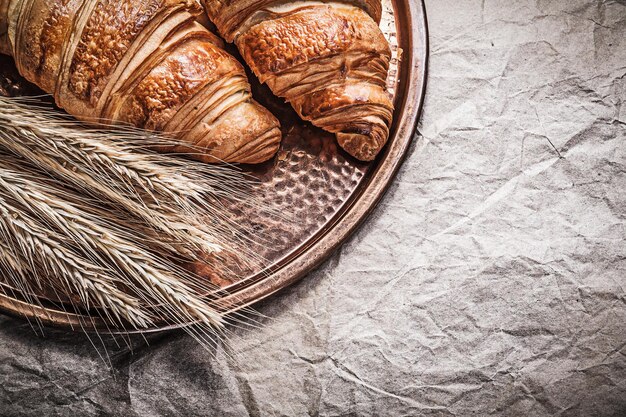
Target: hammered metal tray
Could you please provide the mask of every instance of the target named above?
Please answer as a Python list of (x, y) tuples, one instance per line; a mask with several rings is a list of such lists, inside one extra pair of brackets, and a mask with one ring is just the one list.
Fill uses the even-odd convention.
[[(288, 223), (247, 210), (237, 210), (239, 221), (246, 224), (260, 234), (271, 237), (272, 244), (261, 246), (255, 250), (272, 265), (262, 270), (250, 271), (242, 275), (240, 280), (218, 282), (224, 296), (219, 303), (228, 311), (234, 311), (258, 302), (298, 280), (319, 265), (351, 234), (373, 209), (391, 183), (407, 152), (413, 138), (424, 95), (428, 54), (427, 20), (423, 3), (417, 0), (383, 0), (384, 11), (381, 27), (392, 47), (393, 57), (388, 83), (389, 91), (394, 95), (395, 113), (389, 142), (379, 157), (373, 163), (361, 163), (339, 149), (333, 136), (301, 121), (290, 107), (275, 97), (263, 86), (253, 84), (253, 91), (256, 98), (273, 112), (281, 121), (284, 138), (279, 153), (271, 162), (243, 169), (260, 180), (255, 192), (272, 201), (278, 208), (297, 221)], [(83, 328), (87, 322), (94, 326), (88, 330), (108, 331), (108, 326), (95, 314), (66, 312), (64, 307), (52, 303), (43, 307), (33, 306), (20, 299), (0, 295), (0, 310), (12, 315), (24, 316), (45, 325), (70, 328)], [(11, 60), (0, 56), (0, 95), (31, 95), (41, 93), (18, 76)], [(163, 326), (152, 330), (165, 330), (172, 327)]]

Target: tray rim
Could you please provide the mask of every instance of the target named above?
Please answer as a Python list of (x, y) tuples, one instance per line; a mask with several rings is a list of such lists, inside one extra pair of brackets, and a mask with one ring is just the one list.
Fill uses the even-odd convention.
[[(401, 64), (405, 67), (400, 74), (403, 78), (405, 91), (393, 134), (393, 139), (386, 148), (373, 172), (369, 174), (369, 182), (361, 188), (366, 191), (351, 199), (350, 203), (343, 210), (343, 215), (335, 217), (330, 228), (333, 233), (324, 233), (304, 244), (303, 249), (268, 274), (264, 279), (258, 280), (236, 292), (227, 295), (222, 301), (230, 302), (234, 306), (227, 314), (246, 308), (284, 290), (315, 270), (352, 236), (376, 208), (388, 190), (407, 156), (417, 130), (417, 126), (422, 109), (426, 90), (429, 56), (429, 32), (426, 8), (424, 0), (401, 0), (408, 15), (400, 17), (406, 25), (406, 29), (397, 35), (408, 38), (409, 51), (404, 50)], [(46, 327), (104, 333), (145, 333), (145, 334), (178, 329), (185, 326), (180, 324), (162, 326), (151, 329), (121, 332), (113, 331), (99, 317), (85, 316), (54, 309), (32, 305), (20, 300), (0, 294), (0, 312), (11, 316), (34, 321), (39, 324)], [(417, 44), (423, 45), (422, 54), (417, 53)]]

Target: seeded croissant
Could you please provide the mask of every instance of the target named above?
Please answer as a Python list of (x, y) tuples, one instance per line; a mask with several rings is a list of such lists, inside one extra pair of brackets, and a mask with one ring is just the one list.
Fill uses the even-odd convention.
[(209, 16), (225, 39), (236, 44), (245, 60), (262, 82), (267, 83), (275, 94), (286, 99), (302, 118), (336, 135), (339, 143), (346, 151), (361, 160), (372, 160), (386, 143), (392, 118), (393, 106), (389, 95), (386, 91), (386, 82), (391, 54), (389, 45), (378, 25), (382, 11), (381, 0), (348, 0), (340, 2), (256, 0), (206, 0), (206, 7)]
[(280, 140), (279, 124), (275, 117), (251, 98), (250, 88), (243, 67), (221, 47), (221, 41), (195, 20), (202, 12), (202, 6), (195, 0), (0, 0), (0, 51), (13, 56), (20, 74), (52, 95), (59, 106), (78, 119), (90, 122), (114, 122), (156, 131), (167, 132), (185, 144), (168, 151), (193, 153), (196, 158), (209, 162), (220, 160), (229, 162), (258, 163), (271, 158), (277, 151)]

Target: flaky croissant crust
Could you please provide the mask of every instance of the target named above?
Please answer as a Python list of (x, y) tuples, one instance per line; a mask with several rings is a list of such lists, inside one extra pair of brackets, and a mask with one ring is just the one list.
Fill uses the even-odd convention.
[[(219, 29), (223, 37), (229, 42), (233, 42), (243, 28), (245, 32), (245, 26), (252, 24), (248, 20), (255, 14), (271, 13), (267, 8), (285, 5), (299, 7), (306, 7), (317, 4), (325, 4), (319, 1), (263, 0), (204, 0), (207, 11), (211, 19)], [(368, 13), (376, 23), (380, 23), (382, 12), (382, 5), (380, 0), (345, 0), (337, 3), (349, 4), (361, 9)]]
[(261, 82), (267, 83), (274, 93), (290, 102), (301, 117), (336, 135), (340, 145), (349, 153), (362, 160), (373, 160), (387, 141), (393, 114), (393, 105), (386, 89), (386, 81), (391, 55), (390, 47), (377, 24), (382, 10), (380, 0), (329, 2), (316, 1), (228, 0), (207, 0), (206, 5), (209, 16), (226, 40), (235, 42), (244, 58)]

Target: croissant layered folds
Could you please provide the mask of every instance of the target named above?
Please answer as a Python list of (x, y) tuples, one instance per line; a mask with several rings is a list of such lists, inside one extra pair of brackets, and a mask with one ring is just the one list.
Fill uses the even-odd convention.
[(169, 132), (185, 144), (170, 150), (181, 152), (191, 152), (200, 159), (209, 162), (220, 160), (232, 162), (257, 163), (271, 158), (278, 149), (280, 138), (279, 124), (275, 117), (251, 98), (250, 88), (243, 67), (221, 47), (221, 41), (195, 20), (203, 8), (194, 0), (0, 0), (0, 51), (11, 54), (21, 74), (54, 97), (57, 104), (79, 119), (95, 122), (111, 121), (157, 131)]
[(263, 83), (267, 83), (275, 94), (286, 99), (302, 118), (336, 135), (339, 143), (346, 151), (361, 160), (373, 160), (388, 139), (393, 110), (391, 99), (386, 90), (386, 80), (391, 56), (390, 47), (378, 25), (382, 11), (381, 0), (348, 0), (339, 2), (268, 0), (206, 0), (206, 7), (210, 18), (227, 41), (235, 42), (245, 60)]

